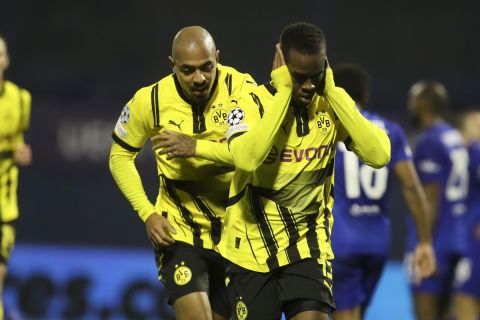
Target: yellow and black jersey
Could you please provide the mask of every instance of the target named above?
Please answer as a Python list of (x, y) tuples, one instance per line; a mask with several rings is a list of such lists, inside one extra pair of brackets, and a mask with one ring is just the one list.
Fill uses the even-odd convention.
[[(260, 167), (252, 174), (237, 170), (231, 186), (229, 204), (226, 215), (223, 239), (219, 247), (220, 252), (228, 259), (241, 266), (254, 271), (264, 272), (309, 257), (328, 260), (333, 258), (329, 240), (333, 221), (331, 212), (333, 204), (333, 177), (335, 146), (337, 140), (345, 140), (347, 135), (335, 114), (323, 96), (316, 95), (309, 108), (289, 108), (279, 131), (276, 135), (270, 152)], [(243, 113), (242, 120), (229, 129), (229, 140), (234, 139), (260, 120), (267, 108), (274, 108), (271, 104), (275, 91), (270, 83), (258, 88), (256, 92), (238, 101), (235, 110)]]
[[(227, 136), (236, 169), (231, 185), (222, 238), (217, 250), (226, 258), (236, 264), (253, 271), (264, 272), (307, 258), (329, 260), (333, 258), (330, 241), (333, 220), (332, 211), (333, 203), (334, 161), (336, 141), (344, 141), (356, 154), (361, 154), (367, 163), (380, 166), (388, 162), (390, 150), (388, 138), (385, 133), (363, 117), (343, 89), (334, 87), (326, 96), (315, 95), (308, 107), (298, 107), (288, 106), (290, 89), (283, 89), (281, 94), (270, 84), (259, 86), (257, 90), (234, 101), (227, 118), (230, 126)], [(266, 157), (258, 157), (255, 150), (270, 150)], [(252, 140), (252, 134), (256, 136), (262, 133), (272, 138)], [(258, 165), (251, 166), (245, 165), (249, 158), (259, 161)], [(288, 70), (283, 67), (272, 73), (288, 75)], [(283, 119), (278, 116), (283, 109), (286, 113)], [(370, 138), (379, 135), (378, 141)], [(373, 146), (369, 147), (368, 138)]]
[[(233, 167), (220, 166), (210, 161), (195, 158), (166, 160), (166, 156), (156, 155), (158, 174), (160, 178), (160, 188), (155, 207), (148, 201), (140, 184), (126, 184), (122, 186), (121, 179), (128, 179), (127, 173), (112, 166), (112, 158), (116, 155), (113, 147), (110, 164), (115, 178), (121, 189), (144, 221), (155, 211), (166, 216), (178, 233), (171, 236), (176, 240), (211, 249), (220, 239), (221, 225), (228, 196), (228, 190), (233, 172)], [(210, 100), (203, 106), (189, 104), (174, 74), (169, 75), (153, 85), (140, 89), (124, 108), (114, 130), (113, 137), (115, 143), (126, 151), (136, 154), (149, 138), (166, 130), (177, 131), (195, 138), (221, 142), (226, 142), (227, 119), (227, 103), (231, 96), (235, 96), (248, 87), (256, 87), (254, 80), (247, 74), (241, 73), (230, 67), (218, 65), (218, 71)]]
[(13, 157), (14, 150), (16, 146), (24, 142), (23, 134), (28, 129), (29, 125), (31, 102), (31, 94), (26, 90), (21, 88), (9, 81), (5, 81), (0, 89), (0, 218), (2, 222), (6, 222), (14, 220), (18, 217), (17, 190), (18, 182), (18, 170)]

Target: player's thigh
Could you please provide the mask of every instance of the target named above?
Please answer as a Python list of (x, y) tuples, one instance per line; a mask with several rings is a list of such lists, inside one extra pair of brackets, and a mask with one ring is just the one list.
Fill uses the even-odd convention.
[(212, 310), (214, 315), (214, 319), (229, 319), (232, 313), (232, 307), (226, 287), (226, 271), (227, 261), (219, 253), (212, 251), (208, 251), (209, 291), (209, 298)]
[(369, 305), (379, 281), (386, 263), (387, 261), (387, 255), (363, 255), (365, 266), (362, 282), (363, 290), (365, 294), (365, 298), (362, 304), (363, 310)]
[(335, 309), (335, 305), (332, 290), (332, 267), (329, 261), (313, 259), (305, 259), (281, 268), (279, 274), (279, 288), (280, 298), (283, 304), (283, 311), (288, 319), (298, 319), (297, 316), (306, 317), (323, 317), (324, 313), (327, 317), (332, 314)]
[(460, 320), (478, 320), (480, 313), (480, 298), (473, 296), (460, 293), (456, 293), (454, 298), (455, 310), (455, 319)]
[(336, 320), (362, 320), (362, 311), (361, 306), (357, 306), (357, 307), (346, 310), (336, 310), (333, 314), (333, 319)]
[(233, 319), (242, 320), (275, 320), (281, 318), (281, 302), (278, 293), (278, 283), (277, 276), (275, 271), (264, 273), (256, 272), (245, 269), (230, 262), (227, 273), (229, 280), (228, 289), (231, 296), (231, 303), (234, 307), (233, 312)]
[(413, 295), (415, 315), (417, 320), (438, 320), (440, 317), (440, 309), (439, 305), (442, 300), (442, 297), (435, 294), (418, 292)]
[(366, 272), (365, 267), (362, 263), (361, 257), (354, 255), (350, 255), (346, 256), (336, 256), (332, 262), (333, 278), (333, 293), (337, 311), (347, 311), (352, 310), (363, 304), (366, 298), (366, 295), (363, 289), (364, 287), (362, 282), (365, 272)]
[(212, 312), (210, 306), (208, 294), (205, 292), (193, 292), (182, 296), (174, 300), (173, 307), (175, 312), (175, 316), (177, 320), (213, 320)]
[(0, 278), (1, 284), (3, 284), (7, 270), (8, 260), (9, 262), (11, 252), (13, 248), (15, 241), (15, 228), (13, 223), (4, 223), (0, 225)]
[[(159, 272), (159, 279), (164, 283), (169, 298), (169, 302), (173, 304), (178, 299), (192, 293), (204, 293), (208, 298), (209, 285), (208, 262), (201, 249), (181, 242), (177, 242), (171, 246), (155, 252), (156, 261)], [(194, 295), (196, 298), (186, 301), (194, 301), (199, 303), (206, 300), (200, 298), (205, 295)], [(207, 306), (210, 310), (210, 305)]]

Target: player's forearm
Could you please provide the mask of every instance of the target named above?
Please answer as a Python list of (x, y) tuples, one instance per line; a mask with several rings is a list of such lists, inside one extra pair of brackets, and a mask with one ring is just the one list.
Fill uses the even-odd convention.
[(216, 163), (230, 165), (234, 165), (233, 157), (228, 148), (228, 144), (226, 143), (215, 142), (206, 140), (197, 140), (196, 148), (195, 153), (195, 157), (197, 157), (211, 161)]
[(380, 168), (386, 165), (390, 160), (391, 151), (390, 141), (386, 133), (368, 120), (356, 109), (355, 103), (343, 89), (338, 87), (333, 87), (327, 91), (326, 98), (334, 110), (340, 121), (345, 128), (353, 142), (352, 149), (362, 162), (374, 168)]
[(277, 91), (272, 101), (272, 105), (265, 113), (263, 117), (257, 124), (241, 135), (230, 140), (229, 148), (236, 168), (246, 172), (253, 172), (262, 164), (270, 151), (276, 134), (282, 123), (290, 103), (292, 91), (290, 74), (286, 66), (284, 66), (273, 71), (272, 76)]
[(402, 188), (403, 195), (416, 226), (419, 242), (427, 243), (432, 241), (432, 229), (429, 210), (429, 207), (426, 196), (423, 190), (419, 184), (413, 184), (409, 185), (404, 185)]
[(124, 149), (116, 143), (113, 143), (110, 154), (109, 165), (111, 173), (119, 188), (143, 221), (145, 221), (150, 215), (156, 211), (154, 205), (148, 200), (139, 175), (134, 162), (136, 153), (128, 151)]

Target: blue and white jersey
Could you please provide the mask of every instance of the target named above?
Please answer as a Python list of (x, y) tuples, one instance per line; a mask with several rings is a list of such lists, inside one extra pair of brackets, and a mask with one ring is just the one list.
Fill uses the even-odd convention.
[(367, 111), (361, 111), (365, 117), (386, 131), (391, 141), (391, 161), (386, 167), (379, 169), (374, 169), (362, 163), (354, 153), (347, 150), (343, 143), (338, 143), (335, 164), (334, 204), (333, 211), (334, 221), (332, 235), (332, 246), (335, 254), (363, 253), (378, 254), (387, 254), (390, 246), (390, 222), (386, 214), (387, 208), (387, 197), (393, 168), (399, 162), (411, 159), (411, 151), (408, 145), (403, 129), (396, 123), (378, 115)]
[[(439, 122), (429, 128), (419, 137), (414, 154), (414, 162), (422, 184), (438, 183), (440, 187), (439, 203), (433, 228), (434, 247), (437, 252), (450, 253), (463, 253), (466, 247), (465, 237), (466, 231), (466, 201), (469, 184), (469, 176), (468, 169), (469, 161), (468, 152), (458, 131), (445, 122)], [(408, 249), (412, 251), (417, 241), (416, 230), (410, 218), (409, 224)]]
[(468, 149), (469, 155), (469, 174), (470, 180), (467, 201), (467, 205), (468, 215), (467, 220), (469, 221), (468, 225), (480, 224), (480, 140), (469, 145)]

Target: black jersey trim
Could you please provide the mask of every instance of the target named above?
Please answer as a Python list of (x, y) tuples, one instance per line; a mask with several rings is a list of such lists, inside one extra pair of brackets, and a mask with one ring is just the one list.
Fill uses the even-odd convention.
[(296, 129), (297, 135), (298, 137), (302, 137), (308, 135), (310, 131), (309, 126), (308, 127), (309, 122), (308, 109), (305, 107), (295, 107), (294, 110), (296, 121)]
[(299, 238), (299, 234), (297, 225), (294, 216), (291, 211), (287, 208), (277, 204), (277, 209), (284, 224), (286, 232), (288, 236), (289, 242), (289, 246), (286, 251), (287, 257), (290, 263), (301, 260), (301, 256), (297, 247), (297, 241)]
[(12, 159), (13, 157), (13, 151), (11, 150), (7, 150), (5, 151), (1, 151), (0, 154), (0, 160), (7, 159)]
[(263, 84), (264, 86), (267, 90), (272, 96), (276, 94), (277, 91), (271, 82), (266, 82), (268, 83)]
[(210, 222), (211, 226), (211, 230), (210, 233), (213, 244), (217, 245), (220, 241), (221, 235), (221, 220), (220, 218), (215, 216), (213, 212), (208, 206), (201, 198), (194, 196), (192, 196), (192, 198), (197, 207), (204, 215)]
[(269, 256), (266, 261), (269, 271), (279, 267), (279, 262), (277, 257), (278, 249), (278, 245), (275, 238), (270, 224), (267, 218), (262, 202), (262, 197), (256, 190), (252, 185), (249, 189), (250, 202), (253, 214), (257, 223), (257, 227), (264, 243), (265, 247)]
[(168, 179), (162, 175), (160, 177), (163, 181), (168, 194), (175, 204), (180, 212), (182, 217), (184, 221), (191, 229), (193, 233), (193, 242), (194, 246), (203, 248), (203, 241), (201, 238), (201, 229), (199, 225), (194, 221), (192, 213), (184, 207), (177, 192), (176, 188), (174, 184), (173, 180)]
[(113, 132), (112, 135), (113, 140), (119, 145), (123, 148), (129, 151), (134, 152), (138, 152), (142, 149), (131, 146), (122, 140)]
[(192, 106), (193, 126), (193, 133), (202, 133), (206, 131), (206, 126), (204, 112), (205, 108), (206, 107), (198, 105), (194, 105), (196, 106)]
[(156, 127), (160, 127), (159, 110), (158, 90), (158, 83), (157, 83), (152, 87), (151, 94), (151, 102), (152, 110), (154, 125)]
[(353, 141), (351, 137), (349, 136), (345, 139), (344, 143), (348, 151), (352, 151), (350, 147), (350, 145), (352, 142)]
[(318, 237), (316, 229), (317, 227), (317, 221), (319, 214), (318, 210), (316, 213), (312, 214), (307, 214), (306, 218), (307, 222), (307, 230), (306, 234), (307, 242), (308, 248), (309, 246), (310, 255), (312, 258), (317, 259), (320, 257), (320, 251), (318, 241)]
[(253, 100), (257, 105), (259, 110), (260, 117), (263, 118), (264, 110), (263, 104), (261, 102), (259, 98), (255, 93), (251, 92), (250, 93), (250, 94)]
[(225, 78), (225, 83), (227, 87), (229, 96), (232, 94), (232, 74), (228, 73), (227, 74)]

